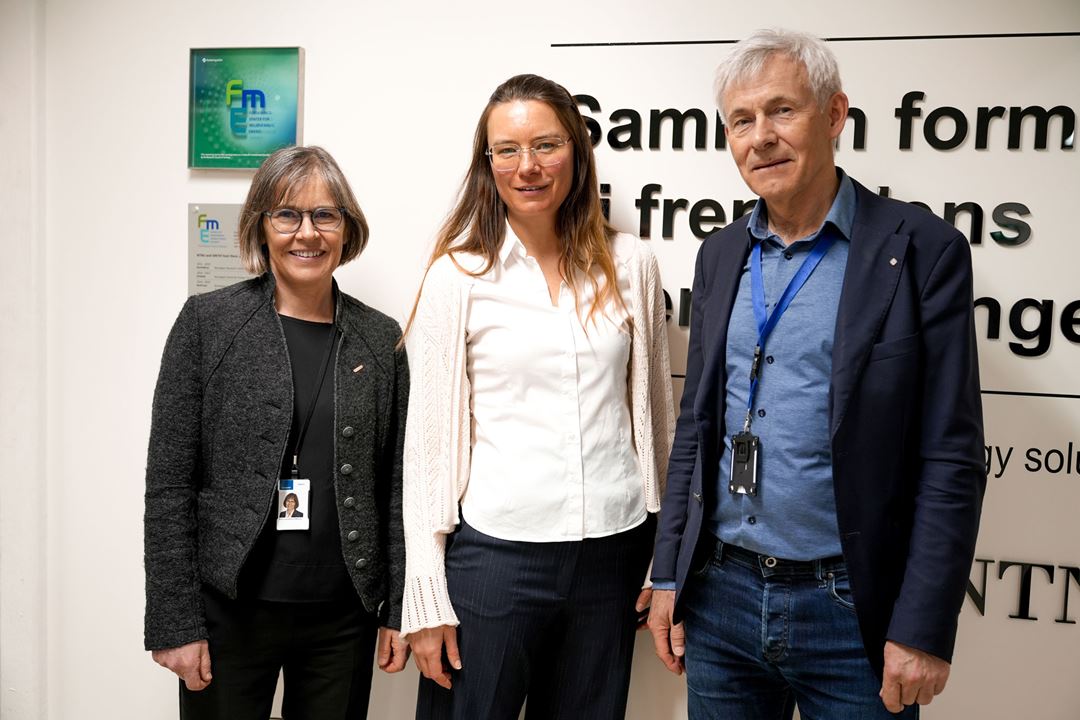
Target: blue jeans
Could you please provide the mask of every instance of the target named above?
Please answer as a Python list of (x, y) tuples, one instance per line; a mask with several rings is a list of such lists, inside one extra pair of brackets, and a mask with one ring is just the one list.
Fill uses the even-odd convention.
[(912, 706), (895, 715), (886, 710), (879, 697), (880, 683), (868, 662), (861, 638), (845, 566), (841, 559), (795, 563), (763, 557), (719, 542), (703, 567), (693, 568), (684, 592), (683, 611), (687, 641), (685, 661), (688, 689), (689, 720), (789, 720), (797, 704), (802, 720), (872, 720), (878, 718), (918, 718), (918, 706)]

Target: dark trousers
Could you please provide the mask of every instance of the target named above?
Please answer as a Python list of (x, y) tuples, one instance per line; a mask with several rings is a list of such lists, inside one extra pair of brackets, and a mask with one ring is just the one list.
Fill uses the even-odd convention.
[(280, 670), (284, 673), (283, 717), (287, 720), (357, 720), (366, 718), (378, 621), (356, 603), (287, 603), (250, 600), (231, 600), (215, 591), (204, 588), (203, 596), (209, 633), (212, 681), (203, 691), (191, 692), (180, 681), (180, 717), (184, 720), (268, 720)]
[(421, 676), (416, 716), (420, 720), (516, 720), (525, 702), (527, 720), (581, 719), (616, 720), (625, 715), (636, 624), (635, 604), (647, 570), (656, 522), (653, 515), (643, 525), (613, 536), (569, 542), (533, 543), (501, 540), (479, 532), (465, 523), (449, 542), (445, 560), (449, 595), (460, 622), (458, 637), (463, 669), (452, 672), (452, 689), (448, 691)]

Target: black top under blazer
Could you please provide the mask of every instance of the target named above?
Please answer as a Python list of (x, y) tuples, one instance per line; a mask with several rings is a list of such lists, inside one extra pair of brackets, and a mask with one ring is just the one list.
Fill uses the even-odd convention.
[[(144, 555), (146, 576), (145, 648), (149, 650), (176, 647), (208, 637), (201, 596), (203, 583), (235, 599), (240, 571), (265, 524), (277, 511), (277, 482), (292, 423), (294, 401), (291, 368), (284, 334), (274, 303), (274, 277), (269, 274), (188, 299), (167, 339), (154, 398), (146, 477)], [(399, 628), (404, 572), (404, 541), (402, 519), (402, 456), (409, 378), (405, 351), (395, 348), (402, 331), (396, 321), (337, 290), (335, 282), (337, 341), (334, 368), (334, 480), (344, 561), (363, 607), (388, 627)]]

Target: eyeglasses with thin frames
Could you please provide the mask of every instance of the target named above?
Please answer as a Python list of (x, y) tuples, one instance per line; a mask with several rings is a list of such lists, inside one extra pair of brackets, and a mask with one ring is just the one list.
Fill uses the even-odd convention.
[(304, 216), (307, 215), (317, 230), (328, 232), (336, 230), (341, 226), (344, 215), (344, 208), (330, 207), (319, 207), (309, 210), (300, 210), (292, 208), (284, 207), (262, 213), (268, 217), (273, 228), (277, 231), (284, 234), (294, 234), (301, 228)]
[(560, 164), (565, 158), (564, 148), (570, 144), (572, 140), (556, 137), (538, 139), (531, 147), (522, 147), (514, 143), (500, 143), (489, 147), (486, 151), (494, 170), (500, 172), (510, 172), (516, 170), (519, 166), (521, 158), (531, 153), (536, 163), (542, 167), (549, 167)]

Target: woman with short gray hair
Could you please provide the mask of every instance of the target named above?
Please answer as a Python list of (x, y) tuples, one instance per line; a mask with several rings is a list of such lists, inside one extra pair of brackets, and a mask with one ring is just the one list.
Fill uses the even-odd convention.
[(154, 399), (146, 481), (145, 549), (146, 585), (145, 645), (155, 661), (179, 675), (181, 718), (236, 720), (268, 718), (278, 676), (284, 670), (284, 717), (357, 718), (366, 716), (373, 654), (381, 668), (392, 673), (402, 669), (408, 652), (398, 633), (404, 569), (404, 544), (401, 513), (402, 453), (408, 390), (408, 369), (397, 322), (339, 291), (332, 272), (361, 253), (368, 240), (367, 223), (336, 161), (319, 147), (289, 147), (273, 153), (255, 174), (242, 212), (239, 232), (242, 259), (255, 278), (187, 299), (166, 344)]

